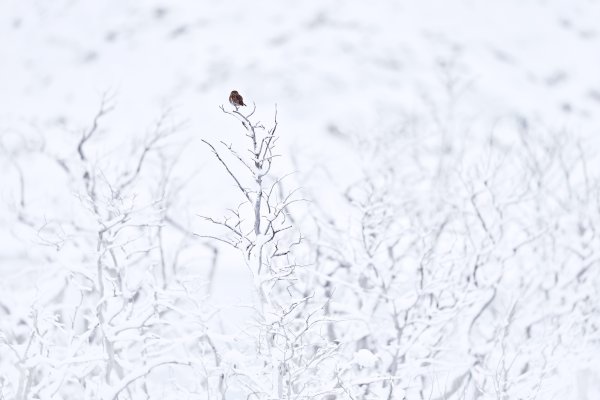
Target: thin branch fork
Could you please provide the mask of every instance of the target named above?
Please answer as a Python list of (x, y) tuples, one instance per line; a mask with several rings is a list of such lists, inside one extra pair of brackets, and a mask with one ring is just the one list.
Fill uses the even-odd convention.
[(227, 220), (223, 221), (218, 221), (213, 219), (213, 218), (200, 215), (198, 215), (199, 217), (216, 225), (223, 226), (225, 227), (235, 234), (240, 238), (244, 238), (244, 236), (242, 232), (237, 229), (238, 228), (236, 227), (240, 225), (240, 223), (236, 224), (236, 226), (232, 226), (227, 223)]
[(235, 156), (253, 175), (254, 173), (254, 172), (250, 166), (233, 148), (231, 144), (227, 144), (223, 141), (219, 141)]
[(221, 163), (224, 167), (230, 176), (233, 178), (241, 192), (242, 192), (249, 202), (253, 202), (250, 196), (249, 191), (243, 187), (237, 178), (233, 173), (214, 147), (214, 146), (204, 139), (201, 139), (204, 143), (210, 147), (213, 153)]
[(82, 137), (78, 144), (77, 149), (79, 156), (82, 161), (86, 161), (87, 159), (84, 153), (83, 148), (85, 144), (97, 131), (99, 126), (99, 122), (101, 118), (110, 112), (114, 109), (114, 105), (108, 105), (106, 104), (112, 101), (112, 96), (108, 96), (105, 92), (102, 97), (100, 108), (96, 114), (93, 119), (92, 125), (88, 131), (83, 133)]
[(147, 156), (150, 151), (157, 148), (157, 143), (161, 140), (171, 135), (176, 132), (179, 126), (176, 126), (168, 130), (163, 130), (163, 126), (168, 115), (168, 111), (162, 114), (156, 124), (153, 133), (146, 140), (137, 161), (136, 168), (130, 176), (118, 186), (116, 193), (118, 194), (123, 191), (123, 189), (132, 183), (139, 175), (142, 169), (142, 167)]

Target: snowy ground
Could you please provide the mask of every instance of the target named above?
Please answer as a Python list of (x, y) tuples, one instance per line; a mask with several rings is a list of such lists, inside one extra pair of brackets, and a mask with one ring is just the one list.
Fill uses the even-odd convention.
[[(361, 218), (351, 199), (361, 197), (364, 183), (373, 190), (375, 215), (383, 203), (395, 212), (382, 214), (381, 230), (404, 240), (418, 230), (429, 236), (431, 223), (442, 223), (443, 215), (473, 214), (474, 225), (451, 225), (454, 234), (480, 229), (476, 213), (460, 208), (493, 186), (500, 192), (481, 205), (516, 242), (555, 231), (512, 265), (490, 258), (489, 282), (502, 270), (497, 310), (487, 319), (494, 334), (509, 337), (511, 303), (521, 306), (539, 286), (550, 301), (527, 304), (515, 314), (526, 339), (508, 339), (518, 357), (539, 352), (548, 357), (539, 375), (525, 373), (535, 364), (523, 360), (522, 375), (513, 376), (510, 385), (475, 394), (488, 371), (483, 364), (503, 366), (507, 355), (461, 339), (460, 324), (451, 332), (416, 337), (414, 347), (440, 346), (443, 357), (425, 352), (417, 357), (435, 366), (435, 378), (411, 377), (401, 381), (408, 396), (425, 396), (416, 385), (441, 400), (448, 387), (461, 387), (447, 398), (552, 399), (592, 400), (600, 397), (598, 287), (598, 196), (600, 128), (600, 2), (580, 0), (432, 1), (162, 1), (3, 1), (0, 8), (0, 317), (0, 398), (111, 398), (115, 381), (126, 382), (127, 370), (102, 381), (107, 353), (106, 341), (81, 353), (66, 349), (59, 357), (83, 357), (75, 372), (52, 359), (53, 350), (82, 337), (86, 327), (55, 327), (66, 336), (49, 332), (46, 340), (37, 327), (37, 311), (48, 324), (57, 308), (71, 309), (86, 302), (62, 286), (62, 281), (99, 279), (94, 268), (96, 219), (86, 196), (84, 175), (89, 168), (110, 181), (126, 181), (159, 117), (168, 111), (165, 126), (178, 130), (163, 149), (168, 161), (177, 160), (170, 177), (184, 188), (174, 197), (172, 216), (190, 232), (201, 233), (208, 229), (197, 215), (219, 215), (238, 204), (235, 186), (201, 139), (243, 146), (248, 142), (239, 123), (219, 110), (233, 88), (257, 106), (257, 119), (270, 127), (277, 104), (280, 159), (271, 172), (275, 175), (298, 171), (287, 186), (299, 186), (310, 205), (298, 210), (297, 227), (308, 239), (308, 249), (297, 258), (318, 266), (321, 246), (356, 262), (357, 273), (339, 274), (315, 267), (314, 285), (327, 275), (341, 297), (331, 301), (342, 316), (366, 320), (366, 328), (348, 327), (354, 336), (322, 367), (340, 380), (312, 398), (383, 398), (376, 388), (367, 393), (357, 380), (375, 380), (387, 373), (388, 327), (379, 314), (343, 310), (345, 306), (361, 307), (370, 302), (346, 287), (372, 291), (361, 270), (382, 255), (361, 256), (358, 241)], [(247, 342), (248, 321), (254, 321), (256, 293), (252, 277), (236, 252), (220, 244), (214, 277), (210, 278), (212, 249), (185, 241), (172, 232), (164, 238), (167, 257), (181, 263), (171, 286), (162, 287), (164, 297), (193, 293), (183, 307), (187, 319), (180, 332), (214, 332), (222, 366), (202, 366), (208, 377), (222, 372), (223, 364), (248, 363), (248, 370), (228, 371), (228, 399), (247, 398), (247, 385), (236, 375), (257, 374)], [(195, 366), (194, 372), (156, 367), (159, 382), (179, 387), (178, 398), (217, 398), (224, 393), (208, 378), (206, 388), (190, 384), (202, 368)], [(106, 209), (151, 204), (164, 160), (151, 153), (128, 198)], [(95, 117), (104, 94), (115, 108), (102, 119), (100, 129), (86, 146), (87, 162), (78, 163), (77, 145)], [(554, 315), (554, 304), (572, 318), (557, 322), (565, 332), (552, 337), (552, 322), (536, 340), (523, 321)], [(473, 261), (456, 248), (473, 243), (441, 235), (440, 244), (429, 250), (449, 256), (438, 264)], [(485, 304), (488, 295), (470, 287), (475, 295), (463, 299), (456, 318), (467, 318), (473, 304)], [(142, 287), (159, 277), (131, 261), (132, 286)], [(402, 269), (396, 301), (411, 304), (412, 277)], [(570, 280), (552, 287), (550, 277), (565, 271), (576, 277), (582, 267), (589, 278), (575, 288)], [(149, 207), (137, 216), (140, 225), (162, 220), (161, 209)], [(19, 364), (16, 356), (32, 337), (40, 353)], [(118, 398), (145, 398), (139, 380)], [(492, 239), (479, 250), (493, 247), (503, 254), (512, 244)], [(410, 271), (428, 251), (415, 250), (405, 264)], [(183, 349), (192, 348), (171, 331), (160, 332)], [(34, 376), (33, 365), (42, 365), (27, 392), (23, 376)], [(123, 259), (153, 253), (141, 245)], [(133, 375), (146, 367), (123, 362)], [(520, 184), (538, 190), (519, 197)], [(469, 370), (469, 383), (451, 374)], [(94, 382), (82, 390), (74, 376)], [(563, 255), (570, 251), (582, 255), (578, 261)], [(405, 367), (426, 368), (407, 359)], [(350, 373), (339, 365), (355, 365)], [(323, 265), (337, 256), (328, 254)]]

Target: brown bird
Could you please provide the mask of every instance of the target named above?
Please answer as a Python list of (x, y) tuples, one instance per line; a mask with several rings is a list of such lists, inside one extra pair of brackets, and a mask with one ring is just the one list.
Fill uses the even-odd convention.
[(236, 91), (234, 91), (236, 90), (232, 91), (229, 97), (229, 101), (231, 104), (237, 108), (241, 106), (246, 106), (244, 103), (242, 96)]

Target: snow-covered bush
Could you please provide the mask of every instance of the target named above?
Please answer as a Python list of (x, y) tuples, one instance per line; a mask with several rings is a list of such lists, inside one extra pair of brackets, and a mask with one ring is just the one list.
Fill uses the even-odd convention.
[[(323, 375), (323, 365), (335, 355), (336, 346), (320, 335), (324, 324), (323, 303), (314, 302), (312, 291), (301, 290), (296, 283), (305, 273), (306, 266), (301, 264), (303, 240), (291, 216), (293, 206), (303, 202), (296, 190), (286, 191), (283, 182), (289, 174), (279, 177), (270, 175), (273, 164), (279, 155), (276, 151), (278, 121), (276, 110), (272, 127), (268, 128), (253, 120), (256, 107), (246, 115), (238, 110), (228, 111), (222, 107), (223, 112), (235, 118), (240, 122), (249, 144), (248, 149), (238, 151), (222, 140), (218, 147), (203, 139), (225, 172), (236, 185), (241, 201), (222, 218), (202, 217), (216, 228), (221, 228), (224, 236), (199, 235), (225, 243), (240, 252), (239, 258), (251, 272), (255, 295), (255, 314), (243, 328), (243, 334), (235, 337), (235, 343), (242, 347), (245, 357), (236, 351), (238, 362), (233, 363), (234, 367), (228, 383), (242, 399), (252, 397), (270, 399), (313, 398), (323, 395), (323, 385), (328, 385), (327, 375)], [(231, 164), (243, 167), (240, 171)]]
[[(181, 233), (169, 214), (178, 189), (177, 182), (169, 176), (178, 150), (173, 138), (179, 128), (168, 113), (162, 116), (138, 143), (121, 143), (120, 148), (107, 150), (103, 124), (113, 109), (112, 99), (106, 96), (90, 125), (80, 134), (72, 136), (71, 147), (54, 150), (51, 145), (42, 142), (13, 157), (13, 162), (23, 170), (20, 181), (22, 197), (15, 205), (13, 234), (29, 248), (21, 257), (21, 280), (8, 275), (2, 300), (4, 317), (0, 323), (2, 334), (0, 365), (3, 399), (51, 398), (74, 399), (88, 398), (93, 399), (144, 398), (176, 384), (190, 384), (198, 379), (194, 369), (215, 357), (203, 328), (203, 316), (197, 302), (199, 297), (188, 291), (186, 284), (190, 277), (178, 262), (178, 254), (189, 244), (188, 233)], [(36, 169), (49, 172), (54, 181), (40, 191), (31, 172)], [(29, 274), (32, 283), (40, 282), (37, 287), (27, 284)]]
[(316, 202), (312, 209), (317, 228), (310, 238), (314, 255), (314, 273), (322, 296), (332, 299), (326, 309), (329, 339), (339, 344), (338, 360), (353, 359), (355, 366), (339, 370), (339, 386), (345, 390), (337, 398), (476, 399), (544, 398), (570, 389), (564, 378), (563, 360), (578, 360), (577, 370), (585, 371), (598, 349), (598, 271), (598, 238), (594, 227), (600, 224), (599, 175), (588, 166), (598, 164), (598, 155), (577, 138), (546, 131), (533, 131), (519, 118), (505, 130), (512, 136), (460, 137), (423, 136), (408, 128), (355, 141), (356, 164), (361, 173), (338, 197), (335, 210)]
[[(575, 362), (586, 377), (595, 377), (587, 368), (598, 349), (599, 258), (600, 192), (597, 157), (593, 145), (577, 138), (538, 129), (518, 119), (499, 134), (468, 137), (440, 132), (425, 122), (398, 124), (399, 128), (357, 139), (350, 153), (356, 155), (353, 170), (343, 177), (332, 173), (333, 180), (353, 181), (340, 191), (319, 192), (301, 163), (296, 176), (274, 167), (280, 159), (277, 114), (268, 128), (256, 120), (255, 113), (222, 108), (224, 118), (234, 118), (247, 146), (202, 138), (209, 174), (232, 183), (236, 194), (218, 199), (222, 208), (213, 215), (186, 201), (191, 193), (202, 189), (175, 172), (181, 150), (190, 144), (177, 138), (181, 127), (168, 112), (132, 144), (105, 127), (114, 105), (107, 96), (86, 130), (61, 137), (67, 148), (35, 139), (21, 141), (2, 136), (2, 165), (10, 174), (15, 195), (2, 221), (12, 228), (4, 238), (12, 264), (5, 268), (0, 307), (0, 399), (231, 399), (539, 399), (563, 394), (570, 388), (561, 381), (565, 360)], [(235, 312), (213, 299), (213, 278), (220, 267), (228, 274), (247, 275), (252, 297)], [(43, 169), (53, 181), (41, 182), (32, 174)]]

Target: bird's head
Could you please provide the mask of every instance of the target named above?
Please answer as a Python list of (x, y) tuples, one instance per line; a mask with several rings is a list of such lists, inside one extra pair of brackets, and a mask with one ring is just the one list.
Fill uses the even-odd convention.
[(235, 90), (234, 90), (230, 93), (233, 95), (237, 95), (239, 93)]

